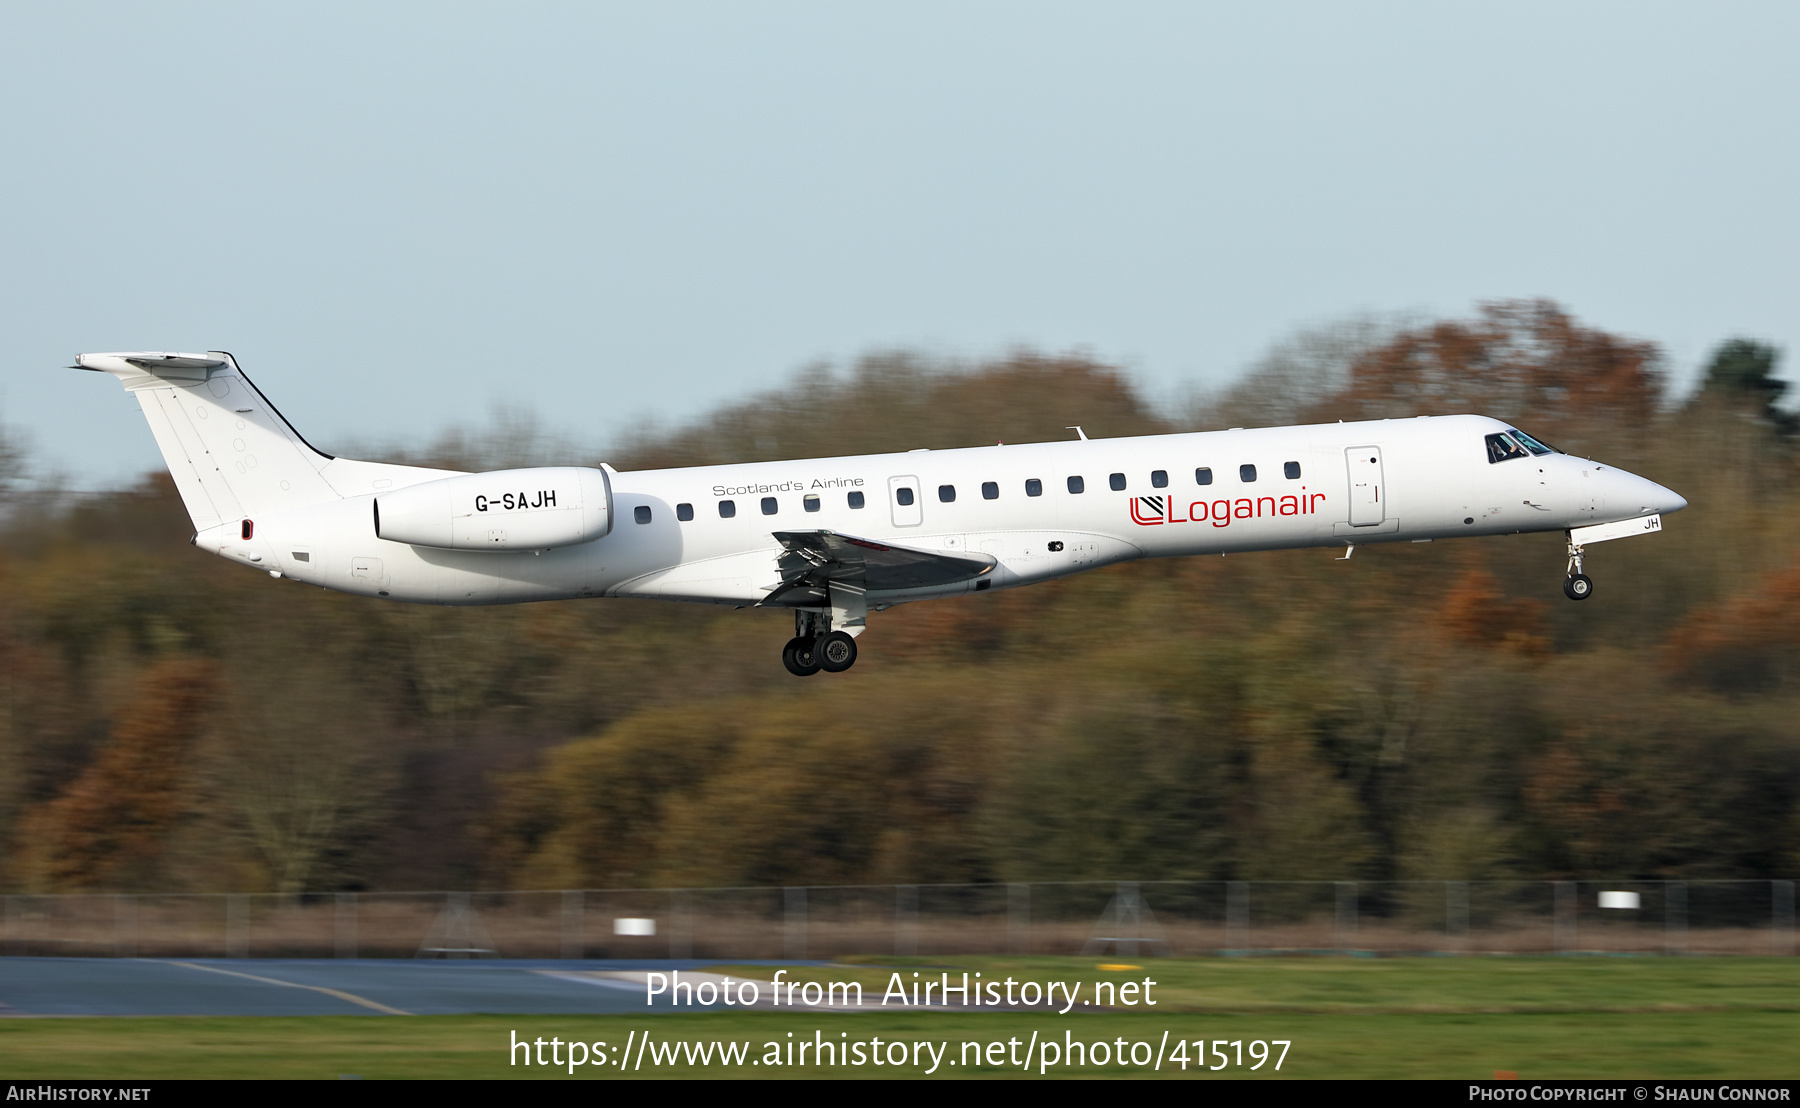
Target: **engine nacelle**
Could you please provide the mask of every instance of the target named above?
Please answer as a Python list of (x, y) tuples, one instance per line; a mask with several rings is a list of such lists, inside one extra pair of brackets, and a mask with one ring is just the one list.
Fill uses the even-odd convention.
[(590, 542), (609, 533), (612, 519), (610, 482), (605, 470), (579, 467), (547, 467), (479, 473), (434, 480), (376, 496), (374, 511), (377, 537), (411, 545), (449, 549), (498, 551), (554, 548)]

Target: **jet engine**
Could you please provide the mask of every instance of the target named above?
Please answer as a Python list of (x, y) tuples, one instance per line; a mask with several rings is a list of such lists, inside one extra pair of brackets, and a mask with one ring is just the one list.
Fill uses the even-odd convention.
[(507, 551), (547, 549), (586, 543), (608, 535), (612, 523), (610, 481), (604, 469), (573, 467), (548, 467), (470, 474), (426, 482), (376, 496), (374, 504), (375, 532), (380, 538), (412, 545), (447, 549)]

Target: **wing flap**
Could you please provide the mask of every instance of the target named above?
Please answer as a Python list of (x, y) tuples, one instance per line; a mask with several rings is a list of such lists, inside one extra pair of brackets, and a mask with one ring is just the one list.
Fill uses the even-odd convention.
[(773, 533), (784, 549), (777, 562), (783, 579), (761, 603), (765, 605), (802, 606), (827, 602), (832, 582), (871, 591), (892, 591), (943, 586), (976, 579), (991, 572), (997, 563), (991, 556), (975, 554), (946, 554), (839, 534), (829, 530)]

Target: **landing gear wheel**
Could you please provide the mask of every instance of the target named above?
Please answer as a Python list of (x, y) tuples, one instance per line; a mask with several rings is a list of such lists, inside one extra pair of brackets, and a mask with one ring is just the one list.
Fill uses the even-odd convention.
[(1593, 586), (1591, 579), (1584, 574), (1576, 573), (1566, 578), (1563, 588), (1564, 593), (1569, 599), (1577, 601), (1587, 599), (1592, 594)]
[(847, 670), (855, 663), (858, 653), (855, 641), (849, 634), (841, 631), (834, 631), (819, 639), (813, 655), (818, 665), (826, 671), (835, 673)]
[(814, 675), (820, 670), (821, 666), (816, 648), (816, 640), (797, 636), (785, 645), (782, 652), (782, 661), (787, 670), (794, 675), (802, 677)]

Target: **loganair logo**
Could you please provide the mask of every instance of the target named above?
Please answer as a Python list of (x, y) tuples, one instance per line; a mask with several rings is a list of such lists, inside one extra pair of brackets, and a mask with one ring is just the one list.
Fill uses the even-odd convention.
[(1270, 496), (1247, 498), (1183, 501), (1175, 496), (1139, 496), (1130, 501), (1130, 514), (1134, 523), (1145, 526), (1209, 521), (1213, 527), (1227, 527), (1235, 520), (1246, 520), (1268, 516), (1299, 516), (1315, 514), (1317, 501), (1326, 499), (1325, 494), (1309, 494), (1303, 485), (1300, 495)]

